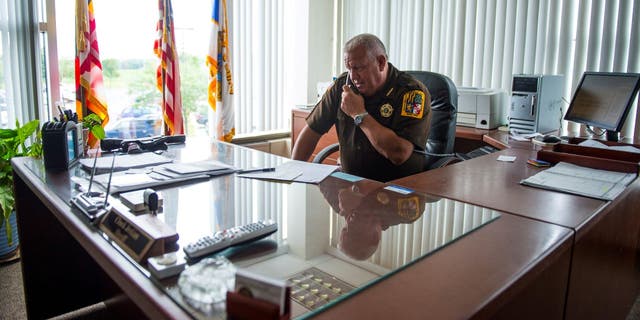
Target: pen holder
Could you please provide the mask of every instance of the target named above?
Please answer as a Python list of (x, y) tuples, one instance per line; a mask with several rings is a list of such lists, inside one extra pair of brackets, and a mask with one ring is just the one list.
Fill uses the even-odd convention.
[(226, 310), (228, 319), (239, 320), (259, 319), (260, 320), (286, 320), (290, 319), (290, 288), (286, 288), (285, 311), (281, 316), (279, 306), (273, 303), (259, 299), (249, 297), (245, 295), (230, 291), (227, 292), (226, 301)]

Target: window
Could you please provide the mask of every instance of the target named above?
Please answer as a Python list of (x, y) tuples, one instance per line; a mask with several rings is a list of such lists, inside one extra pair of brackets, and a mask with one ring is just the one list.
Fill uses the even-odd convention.
[(33, 75), (40, 74), (41, 67), (37, 64), (39, 51), (38, 46), (38, 32), (33, 28), (36, 24), (34, 4), (29, 1), (4, 0), (0, 2), (0, 128), (13, 128), (17, 119), (21, 124), (36, 118), (39, 92), (38, 82), (34, 79)]
[[(157, 37), (156, 26), (158, 18), (158, 1), (93, 0), (96, 29), (104, 80), (104, 85), (110, 120), (106, 127), (107, 137), (120, 138), (144, 137), (162, 134), (162, 115), (160, 107), (161, 95), (156, 86), (156, 71), (159, 61), (153, 50), (154, 41)], [(173, 1), (175, 32), (182, 84), (183, 109), (186, 131), (190, 135), (207, 135), (205, 124), (208, 110), (207, 97), (208, 73), (204, 60), (208, 46), (210, 0), (196, 0), (192, 1)], [(75, 47), (75, 23), (68, 23), (75, 20), (75, 0), (55, 0), (58, 58), (60, 77), (60, 100), (67, 109), (75, 109), (75, 88), (74, 69)]]
[[(160, 60), (153, 54), (153, 44), (157, 35), (155, 28), (158, 18), (158, 1), (94, 0), (93, 4), (110, 121), (106, 128), (108, 136), (125, 138), (151, 134), (159, 134), (161, 119), (159, 106), (160, 94), (156, 87), (156, 69)], [(284, 13), (285, 1), (268, 1), (234, 0), (229, 11), (231, 26), (232, 72), (234, 80), (234, 105), (236, 134), (252, 134), (268, 131), (289, 129), (289, 108), (296, 103), (286, 101), (284, 86)], [(212, 112), (207, 102), (208, 71), (205, 64), (205, 58), (208, 51), (212, 0), (174, 1), (172, 2), (174, 13), (175, 35), (180, 60), (181, 88), (186, 131), (188, 135), (206, 135), (216, 131)], [(41, 0), (55, 5), (55, 30), (57, 42), (57, 59), (59, 68), (59, 83), (50, 84), (59, 91), (59, 97), (53, 98), (69, 109), (75, 109), (74, 59), (75, 55), (75, 0)], [(251, 30), (251, 32), (234, 32), (234, 30)]]

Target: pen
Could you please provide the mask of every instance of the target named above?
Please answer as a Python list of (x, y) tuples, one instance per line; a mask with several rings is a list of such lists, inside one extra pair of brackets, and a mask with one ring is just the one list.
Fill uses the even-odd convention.
[(546, 161), (530, 158), (529, 161), (544, 165), (550, 165), (551, 163)]
[(276, 170), (275, 168), (271, 167), (269, 168), (265, 168), (251, 169), (241, 170), (237, 172), (240, 174), (250, 173), (257, 172), (271, 172)]
[(65, 121), (66, 119), (65, 114), (59, 104), (58, 103), (57, 107), (60, 113), (60, 121)]

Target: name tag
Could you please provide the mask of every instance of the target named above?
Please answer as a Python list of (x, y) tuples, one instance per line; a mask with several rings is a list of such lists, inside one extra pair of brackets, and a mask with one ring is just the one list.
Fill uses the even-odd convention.
[(144, 233), (131, 223), (118, 214), (111, 210), (104, 218), (100, 226), (101, 229), (126, 252), (133, 257), (136, 261), (140, 261), (145, 252), (148, 251), (152, 243), (150, 236)]
[(99, 227), (106, 235), (135, 260), (141, 263), (149, 257), (161, 255), (165, 253), (178, 250), (177, 241), (179, 237), (175, 231), (156, 216), (151, 214), (135, 215), (123, 204), (119, 201), (113, 200), (112, 210), (107, 213), (101, 221)]

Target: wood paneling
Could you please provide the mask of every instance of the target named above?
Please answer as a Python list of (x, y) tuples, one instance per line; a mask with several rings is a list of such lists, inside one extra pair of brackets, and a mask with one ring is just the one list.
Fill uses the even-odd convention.
[[(305, 109), (301, 109), (294, 108), (292, 111), (292, 139), (291, 148), (293, 148), (301, 130), (305, 127), (306, 123), (306, 118), (309, 114), (310, 110)], [(326, 147), (338, 141), (335, 126), (333, 126), (326, 134), (322, 136), (312, 154), (311, 160), (322, 150)], [(339, 152), (336, 152), (328, 157), (323, 163), (335, 165), (338, 161), (339, 157)]]

